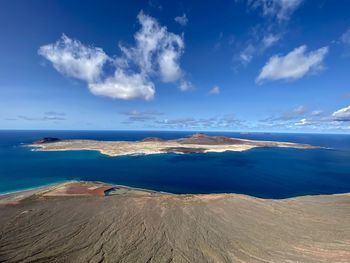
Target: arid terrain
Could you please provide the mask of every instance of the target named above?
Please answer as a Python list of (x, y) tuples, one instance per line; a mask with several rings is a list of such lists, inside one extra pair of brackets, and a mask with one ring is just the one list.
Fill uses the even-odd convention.
[(152, 192), (120, 187), (115, 188), (101, 183), (85, 182), (69, 182), (55, 186), (3, 196), (0, 199), (0, 262), (164, 262), (334, 262), (350, 262), (350, 194), (309, 196), (278, 200), (261, 199), (237, 194), (180, 195)]
[(107, 141), (85, 140), (60, 140), (56, 138), (48, 138), (35, 142), (29, 146), (38, 149), (36, 150), (53, 151), (82, 150), (91, 150), (98, 151), (106, 155), (113, 156), (130, 155), (167, 153), (171, 152), (176, 153), (199, 153), (214, 152), (237, 151), (243, 151), (258, 147), (286, 147), (303, 149), (316, 148), (318, 147), (314, 146), (302, 144), (283, 142), (262, 141), (246, 140), (221, 136), (210, 136), (202, 134), (195, 134), (188, 138), (183, 138), (172, 140), (163, 140), (159, 138), (146, 138), (141, 141)]

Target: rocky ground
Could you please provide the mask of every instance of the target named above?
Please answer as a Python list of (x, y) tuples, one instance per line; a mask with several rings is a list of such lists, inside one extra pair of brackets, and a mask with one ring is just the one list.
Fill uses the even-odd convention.
[[(92, 182), (82, 187), (88, 187), (85, 196), (83, 190), (74, 183), (74, 188), (67, 188), (67, 184), (59, 188), (49, 188), (23, 196), (22, 200), (7, 196), (5, 201), (0, 206), (0, 262), (280, 262), (350, 262), (350, 195), (309, 196), (280, 200), (268, 200), (233, 194), (193, 195), (176, 195), (135, 190), (120, 191), (111, 196), (101, 196), (99, 191), (95, 191)], [(74, 195), (73, 189), (79, 189), (80, 196)]]

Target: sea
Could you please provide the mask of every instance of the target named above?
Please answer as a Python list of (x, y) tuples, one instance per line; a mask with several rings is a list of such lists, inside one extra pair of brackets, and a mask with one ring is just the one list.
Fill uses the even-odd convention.
[(0, 130), (0, 193), (2, 194), (45, 186), (69, 180), (85, 180), (100, 181), (112, 184), (173, 193), (182, 194), (233, 193), (250, 195), (255, 197), (279, 199), (307, 195), (334, 194), (350, 192), (350, 135), (328, 134), (249, 133), (217, 132), (205, 132), (209, 135), (220, 135), (245, 139), (279, 141), (310, 144), (323, 147), (318, 149), (264, 148), (257, 148), (242, 152), (178, 154), (164, 154), (112, 157), (106, 156), (95, 151), (68, 151), (50, 152), (34, 151), (30, 148), (23, 146), (44, 137), (54, 137), (65, 139), (121, 140), (128, 141), (140, 140), (146, 137), (159, 137), (165, 139), (172, 139), (190, 136), (194, 132), (154, 131), (49, 131)]

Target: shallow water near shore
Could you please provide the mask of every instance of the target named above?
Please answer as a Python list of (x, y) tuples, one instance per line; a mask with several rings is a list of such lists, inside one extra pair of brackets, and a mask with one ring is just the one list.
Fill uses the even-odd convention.
[(243, 152), (235, 152), (196, 154), (165, 154), (138, 156), (109, 157), (93, 151), (80, 151), (46, 152), (32, 151), (22, 145), (44, 137), (52, 137), (75, 139), (117, 140), (138, 140), (151, 136), (169, 139), (190, 136), (194, 132), (161, 132), (139, 131), (0, 131), (0, 193), (15, 191), (42, 186), (66, 180), (87, 180), (100, 181), (127, 186), (174, 193), (237, 193), (266, 198), (284, 198), (304, 195), (325, 194), (332, 194), (350, 192), (350, 135), (288, 134), (269, 134), (257, 133), (251, 134), (229, 133), (206, 133), (210, 135), (221, 135), (249, 139), (280, 141), (310, 144), (330, 148), (324, 149), (258, 148)]

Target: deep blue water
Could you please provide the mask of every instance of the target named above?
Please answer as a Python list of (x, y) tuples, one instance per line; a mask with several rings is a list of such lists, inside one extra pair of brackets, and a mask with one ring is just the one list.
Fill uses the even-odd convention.
[(332, 149), (321, 149), (303, 150), (283, 148), (259, 148), (243, 152), (235, 152), (181, 155), (169, 154), (137, 156), (110, 157), (91, 151), (39, 152), (20, 146), (24, 143), (29, 143), (43, 137), (49, 137), (108, 140), (138, 140), (150, 136), (157, 136), (167, 139), (188, 136), (193, 132), (109, 131), (0, 131), (0, 193), (8, 192), (41, 186), (71, 179), (103, 181), (116, 184), (175, 193), (238, 193), (267, 198), (283, 198), (303, 195), (318, 194), (329, 194), (350, 192), (350, 135), (288, 134), (269, 134), (257, 133), (244, 135), (237, 133), (207, 133), (213, 135), (221, 135), (251, 139), (285, 141), (311, 144), (330, 148)]

